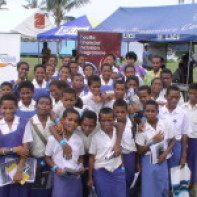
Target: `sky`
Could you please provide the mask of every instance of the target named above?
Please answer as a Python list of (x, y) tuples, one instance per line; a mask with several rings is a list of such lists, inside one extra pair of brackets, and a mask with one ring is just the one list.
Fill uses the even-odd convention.
[[(86, 15), (90, 18), (96, 21), (100, 22), (102, 21), (120, 7), (135, 7), (154, 6), (169, 5), (173, 5), (178, 4), (178, 0), (90, 0), (90, 3), (81, 8), (75, 9), (74, 9), (69, 13), (67, 14), (76, 17), (83, 16), (81, 15)], [(25, 4), (25, 0), (7, 0), (9, 9), (10, 8), (14, 8), (15, 9), (23, 4)], [(185, 0), (185, 3), (191, 3), (192, 0)]]

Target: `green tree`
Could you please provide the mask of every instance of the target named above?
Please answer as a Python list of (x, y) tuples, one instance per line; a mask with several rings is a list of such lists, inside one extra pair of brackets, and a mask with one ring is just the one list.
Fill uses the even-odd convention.
[(71, 19), (69, 18), (71, 17), (66, 17), (66, 13), (70, 11), (73, 8), (77, 8), (82, 6), (88, 3), (90, 1), (88, 0), (45, 0), (46, 4), (46, 9), (47, 11), (52, 13), (55, 19), (55, 23), (58, 27), (60, 25), (63, 20)]
[(26, 0), (26, 3), (28, 4), (22, 5), (22, 6), (27, 9), (39, 8), (43, 9), (45, 4), (45, 1), (41, 0), (43, 1), (35, 0)]
[(0, 0), (0, 9), (3, 9), (2, 6), (7, 4), (5, 0)]

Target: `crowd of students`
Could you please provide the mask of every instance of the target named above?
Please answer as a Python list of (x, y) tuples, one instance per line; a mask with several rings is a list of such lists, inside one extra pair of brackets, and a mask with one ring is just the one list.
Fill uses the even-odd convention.
[[(184, 101), (183, 95), (178, 87), (172, 84), (172, 72), (168, 69), (163, 67), (161, 56), (152, 56), (151, 63), (152, 70), (148, 71), (141, 66), (136, 64), (137, 58), (135, 52), (127, 52), (125, 65), (116, 66), (114, 54), (106, 55), (100, 68), (96, 67), (88, 61), (84, 55), (78, 55), (74, 61), (72, 57), (65, 57), (60, 68), (56, 71), (57, 58), (52, 55), (44, 65), (37, 64), (34, 68), (34, 80), (28, 81), (29, 64), (25, 62), (17, 63), (18, 79), (1, 83), (0, 114), (0, 163), (5, 163), (7, 158), (18, 158), (18, 166), (13, 178), (14, 183), (0, 187), (0, 197), (25, 197), (29, 196), (36, 197), (66, 197), (88, 197), (90, 188), (95, 188), (97, 197), (167, 197), (171, 190), (169, 169), (176, 166), (184, 167), (187, 162), (191, 171), (191, 180), (190, 184), (192, 193), (197, 196), (197, 83), (189, 84), (188, 100)], [(51, 187), (41, 188), (35, 188), (34, 183), (21, 184), (25, 162), (30, 157), (37, 160), (37, 174), (35, 182), (42, 178), (45, 171), (50, 173)], [(157, 164), (152, 164), (150, 146), (164, 141), (168, 146), (160, 153)], [(131, 189), (135, 174), (140, 171), (140, 181)]]

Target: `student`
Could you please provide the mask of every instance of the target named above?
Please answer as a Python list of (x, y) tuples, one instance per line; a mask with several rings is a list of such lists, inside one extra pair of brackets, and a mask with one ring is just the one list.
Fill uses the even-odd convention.
[(99, 114), (99, 121), (101, 126), (101, 130), (93, 136), (89, 151), (90, 156), (89, 161), (89, 176), (88, 185), (90, 186), (95, 185), (96, 192), (98, 197), (106, 197), (110, 196), (117, 197), (126, 197), (126, 190), (125, 169), (123, 166), (121, 156), (114, 157), (114, 154), (112, 150), (113, 146), (117, 139), (117, 132), (113, 126), (114, 121), (114, 117), (113, 110), (109, 108), (102, 108)]
[(18, 90), (20, 99), (18, 103), (18, 108), (16, 112), (17, 116), (28, 119), (34, 116), (36, 113), (35, 104), (37, 103), (33, 100), (34, 90), (34, 86), (31, 81), (26, 80), (26, 81), (21, 82), (19, 86), (18, 85)]
[(86, 95), (87, 93), (86, 91), (85, 93), (84, 86), (84, 77), (80, 74), (79, 73), (75, 75), (72, 77), (72, 88), (75, 89), (77, 96), (82, 97)]
[(173, 154), (171, 158), (169, 159), (168, 164), (169, 168), (175, 167), (179, 165), (184, 166), (187, 160), (187, 147), (188, 145), (187, 140), (187, 136), (192, 132), (191, 127), (188, 115), (182, 108), (178, 106), (178, 104), (180, 97), (180, 90), (176, 85), (175, 87), (174, 85), (167, 88), (166, 96), (167, 104), (162, 107), (159, 112), (159, 116), (161, 119), (165, 119), (171, 122), (172, 122), (174, 132), (175, 140), (176, 138), (176, 143), (173, 149)]
[(63, 125), (63, 130), (62, 135), (72, 149), (72, 157), (70, 160), (66, 160), (63, 154), (63, 150), (61, 144), (52, 136), (49, 137), (45, 152), (47, 164), (51, 167), (51, 169), (54, 173), (53, 186), (52, 197), (62, 197), (66, 196), (73, 197), (82, 197), (82, 187), (80, 175), (84, 170), (83, 165), (84, 146), (82, 140), (78, 135), (74, 133), (78, 126), (80, 121), (80, 117), (78, 112), (73, 109), (69, 109), (64, 112), (62, 121)]
[[(31, 134), (32, 138), (31, 142), (29, 143), (28, 144), (30, 150), (31, 156), (37, 160), (37, 176), (36, 181), (41, 181), (38, 179), (42, 179), (42, 173), (50, 170), (46, 164), (44, 160), (46, 144), (48, 139), (51, 134), (49, 128), (50, 126), (54, 124), (50, 116), (51, 114), (52, 106), (52, 102), (50, 97), (42, 96), (38, 98), (36, 105), (37, 114), (32, 117), (29, 121), (30, 126), (28, 132)], [(32, 188), (31, 193), (32, 196), (43, 197), (50, 197), (51, 195), (51, 189), (40, 189), (36, 188), (36, 189)]]
[(135, 157), (136, 148), (134, 138), (134, 132), (132, 128), (133, 126), (131, 121), (128, 116), (128, 108), (127, 104), (124, 100), (120, 99), (114, 102), (113, 109), (115, 118), (119, 124), (120, 123), (123, 124), (124, 130), (122, 136), (121, 146), (122, 148), (122, 154), (123, 162), (125, 167), (126, 179), (126, 183), (127, 197), (130, 197), (132, 193), (130, 187), (133, 181), (136, 167), (136, 160), (135, 162), (136, 155)]
[(113, 89), (113, 81), (111, 77), (112, 77), (112, 68), (110, 64), (104, 63), (106, 64), (101, 65), (101, 76), (100, 74), (101, 78), (101, 91), (106, 92), (108, 91), (112, 91)]
[(73, 77), (71, 76), (77, 75), (75, 74), (79, 73), (79, 64), (78, 66), (77, 62), (73, 61), (71, 61), (68, 66), (69, 66), (70, 70), (71, 78)]
[(51, 99), (52, 99), (52, 106), (55, 107), (55, 106), (60, 104), (61, 102), (63, 90), (69, 87), (69, 86), (65, 81), (61, 80), (53, 80), (50, 84), (49, 86)]
[(152, 80), (157, 77), (160, 77), (160, 74), (162, 70), (162, 58), (160, 56), (156, 55), (151, 58), (151, 62), (152, 70), (147, 72), (144, 78), (144, 84), (146, 85), (150, 85)]
[(2, 96), (8, 93), (13, 94), (14, 93), (13, 88), (13, 87), (12, 83), (8, 82), (3, 82), (0, 86), (0, 93)]
[(46, 69), (43, 65), (39, 64), (34, 67), (34, 77), (35, 77), (32, 82), (34, 86), (34, 94), (33, 98), (35, 101), (41, 96), (49, 96), (49, 91), (47, 89), (47, 83), (45, 79), (46, 75)]
[[(141, 179), (142, 183), (141, 187), (142, 192), (141, 197), (147, 197), (147, 195), (153, 197), (168, 197), (169, 183), (168, 173), (167, 158), (168, 154), (170, 153), (175, 143), (173, 129), (172, 125), (168, 122), (157, 118), (159, 111), (158, 105), (154, 100), (150, 100), (145, 103), (144, 108), (144, 113), (147, 119), (145, 123), (144, 122), (144, 127), (143, 132), (138, 132), (136, 136), (136, 141), (138, 152), (142, 157), (141, 158), (142, 175)], [(167, 148), (163, 150), (160, 154), (158, 158), (158, 163), (154, 164), (151, 163), (150, 155), (151, 155), (150, 149), (151, 145), (159, 143), (162, 142), (166, 143)]]
[(63, 90), (62, 97), (61, 102), (62, 100), (62, 102), (53, 107), (53, 111), (56, 115), (58, 117), (61, 119), (65, 110), (70, 108), (74, 108), (75, 109), (79, 112), (81, 113), (81, 110), (79, 108), (75, 108), (75, 106), (77, 102), (78, 98), (74, 89), (72, 88), (67, 88)]
[(141, 110), (143, 109), (143, 105), (149, 100), (151, 99), (151, 90), (149, 86), (145, 85), (144, 85), (140, 87), (139, 87), (138, 91), (138, 95), (140, 102), (141, 108), (140, 106)]
[(192, 125), (192, 131), (189, 135), (188, 142), (188, 162), (191, 172), (191, 186), (194, 193), (194, 197), (197, 193), (197, 151), (196, 153), (197, 149), (197, 84), (195, 83), (189, 85), (188, 95), (189, 97), (189, 101), (183, 105), (183, 109), (188, 115)]
[(83, 105), (83, 109), (88, 109), (92, 111), (96, 112), (96, 114), (99, 114), (100, 109), (104, 106), (104, 102), (102, 98), (101, 91), (101, 80), (99, 76), (97, 75), (93, 75), (88, 78), (88, 87), (89, 91), (88, 94), (83, 97), (82, 96)]
[(65, 81), (66, 83), (71, 84), (70, 72), (70, 68), (67, 66), (62, 66), (59, 70), (59, 80)]
[(110, 64), (112, 68), (112, 72), (118, 74), (119, 76), (119, 69), (117, 65), (116, 64), (116, 57), (112, 54), (107, 54), (104, 58), (102, 64), (106, 64), (104, 63)]
[(63, 56), (62, 63), (63, 66), (68, 66), (68, 65), (72, 60), (72, 56), (65, 56), (64, 58)]
[(24, 146), (23, 147), (23, 143), (27, 143), (31, 141), (31, 138), (28, 132), (27, 133), (25, 128), (29, 126), (25, 124), (28, 122), (24, 119), (20, 118), (15, 115), (15, 112), (17, 108), (17, 98), (12, 94), (6, 94), (1, 97), (0, 102), (0, 107), (3, 117), (0, 121), (0, 163), (5, 163), (7, 158), (18, 158), (19, 160), (18, 167), (13, 179), (14, 183), (0, 187), (0, 196), (3, 197), (25, 197), (29, 196), (30, 189), (30, 185), (28, 184), (23, 185), (19, 184), (22, 179), (22, 174), (25, 162), (29, 154), (28, 148)]
[(51, 81), (52, 80), (57, 79), (57, 76), (54, 76), (55, 71), (55, 67), (53, 65), (49, 64), (45, 64), (46, 70), (46, 75), (45, 79), (48, 84), (48, 86)]

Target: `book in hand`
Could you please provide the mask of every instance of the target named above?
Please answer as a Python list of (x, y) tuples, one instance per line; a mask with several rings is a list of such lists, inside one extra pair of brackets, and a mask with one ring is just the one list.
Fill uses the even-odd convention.
[[(20, 160), (13, 158), (7, 158), (5, 162), (5, 163), (0, 164), (0, 187), (5, 185), (12, 184), (14, 183), (13, 179), (16, 173), (17, 169), (18, 161)], [(25, 184), (26, 182), (31, 183), (33, 183), (35, 179), (35, 175), (36, 171), (37, 162), (36, 160), (32, 158), (28, 158), (26, 161), (25, 166), (23, 170), (22, 179), (20, 183), (21, 183), (21, 185)]]

